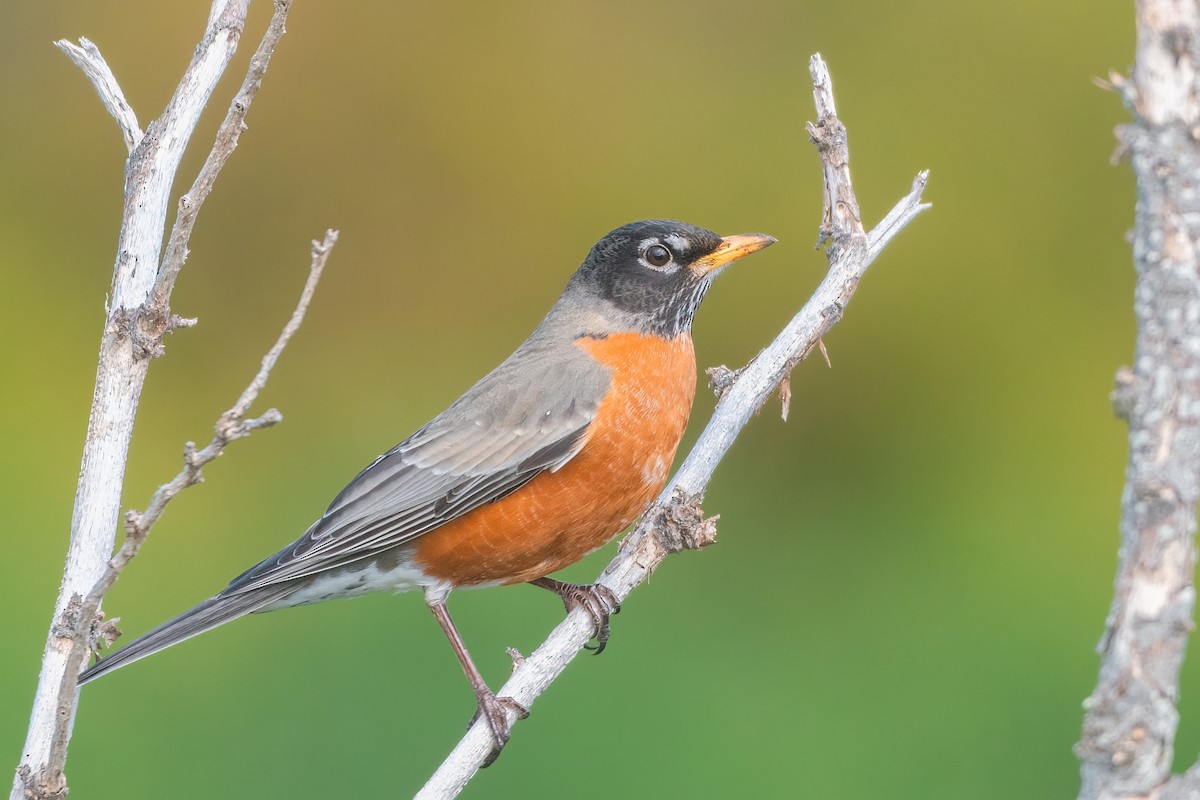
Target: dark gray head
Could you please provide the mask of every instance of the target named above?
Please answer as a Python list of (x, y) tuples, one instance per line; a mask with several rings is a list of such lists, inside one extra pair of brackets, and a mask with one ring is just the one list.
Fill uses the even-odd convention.
[(725, 265), (774, 243), (775, 238), (762, 234), (750, 234), (721, 237), (709, 230), (682, 222), (666, 220), (646, 220), (625, 225), (607, 234), (594, 246), (568, 285), (563, 299), (577, 301), (598, 298), (610, 309), (615, 309), (630, 326), (643, 332), (672, 338), (689, 329), (696, 310), (713, 279)]

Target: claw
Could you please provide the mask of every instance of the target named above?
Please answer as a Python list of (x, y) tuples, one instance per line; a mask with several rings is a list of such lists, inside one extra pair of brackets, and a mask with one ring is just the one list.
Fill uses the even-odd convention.
[(601, 584), (581, 585), (564, 582), (546, 577), (529, 582), (558, 594), (568, 612), (581, 608), (587, 612), (593, 622), (596, 645), (585, 645), (585, 649), (592, 650), (594, 655), (599, 655), (605, 648), (611, 632), (609, 622), (611, 616), (620, 612), (620, 602), (612, 590)]
[(529, 711), (511, 697), (499, 697), (489, 692), (479, 696), (477, 709), (470, 722), (468, 728), (475, 724), (481, 715), (485, 717), (494, 739), (494, 746), (482, 765), (483, 769), (494, 763), (509, 740), (511, 733), (511, 726), (507, 718), (506, 709), (512, 710), (520, 720), (529, 717)]

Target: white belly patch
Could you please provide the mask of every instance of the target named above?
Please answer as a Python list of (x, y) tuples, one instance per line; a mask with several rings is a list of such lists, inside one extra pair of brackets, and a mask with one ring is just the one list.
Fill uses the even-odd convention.
[(401, 592), (419, 588), (424, 589), (440, 582), (427, 575), (419, 568), (406, 561), (386, 571), (381, 570), (376, 561), (363, 561), (362, 566), (352, 565), (314, 576), (310, 582), (288, 595), (260, 610), (265, 611), (314, 603), (332, 599), (354, 597), (380, 591)]

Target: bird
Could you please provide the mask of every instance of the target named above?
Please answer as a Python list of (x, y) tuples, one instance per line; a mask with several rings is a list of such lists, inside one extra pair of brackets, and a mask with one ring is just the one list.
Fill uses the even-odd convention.
[(474, 664), (446, 606), (452, 590), (529, 583), (556, 592), (568, 610), (584, 607), (594, 625), (595, 652), (603, 650), (609, 635), (609, 615), (619, 610), (615, 595), (603, 586), (566, 583), (549, 576), (603, 546), (638, 518), (664, 486), (691, 411), (696, 387), (695, 357), (690, 332), (694, 316), (715, 277), (728, 265), (777, 241), (764, 233), (720, 236), (704, 228), (672, 220), (645, 220), (621, 226), (599, 239), (543, 320), (512, 354), (431, 421), (379, 457), (352, 479), (300, 538), (234, 578), (223, 590), (101, 659), (79, 674), (79, 685), (242, 616), (372, 592), (420, 590), (460, 662), (494, 738), (493, 759), (511, 736), (506, 707), (522, 718), (528, 712), (510, 698), (495, 696)]

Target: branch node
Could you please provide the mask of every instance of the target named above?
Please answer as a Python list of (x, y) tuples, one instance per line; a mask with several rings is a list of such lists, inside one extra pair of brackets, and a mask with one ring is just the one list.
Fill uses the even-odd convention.
[(708, 385), (718, 399), (722, 398), (727, 390), (735, 383), (740, 370), (732, 370), (724, 365), (717, 366), (706, 369), (705, 372), (708, 377)]
[(1137, 377), (1132, 369), (1127, 366), (1123, 366), (1116, 371), (1114, 388), (1110, 394), (1110, 398), (1115, 416), (1127, 422), (1131, 420), (1138, 399), (1139, 389)]
[(221, 414), (214, 426), (216, 436), (223, 444), (245, 436), (246, 430), (242, 416), (238, 411), (232, 409)]
[(145, 539), (147, 531), (144, 514), (136, 509), (129, 509), (125, 515), (125, 532), (127, 539), (132, 541), (135, 545), (139, 545)]
[(122, 636), (122, 632), (117, 625), (121, 618), (116, 617), (111, 620), (101, 622), (103, 615), (101, 611), (98, 615), (100, 624), (96, 630), (95, 639), (92, 650), (95, 655), (99, 656), (100, 650), (111, 648), (115, 641)]
[(512, 667), (514, 671), (520, 667), (526, 660), (525, 656), (521, 654), (519, 650), (513, 647), (507, 647), (506, 651), (512, 662)]
[(135, 309), (117, 308), (112, 312), (109, 327), (118, 337), (127, 338), (131, 344), (134, 358), (139, 361), (159, 357), (165, 353), (163, 338), (176, 327), (188, 327), (197, 321), (172, 316), (166, 307), (148, 302)]
[(74, 593), (54, 624), (52, 633), (55, 637), (68, 640), (73, 639), (80, 622), (80, 613), (84, 599), (80, 593)]
[(64, 772), (53, 770), (41, 770), (35, 779), (29, 765), (22, 764), (18, 770), (21, 780), (25, 784), (24, 793), (25, 800), (63, 800), (67, 797), (68, 789)]
[(652, 527), (653, 534), (668, 553), (675, 553), (684, 550), (697, 550), (716, 542), (716, 522), (720, 515), (708, 518), (704, 517), (701, 505), (703, 494), (691, 495), (677, 488), (666, 505), (657, 507), (653, 510)]

